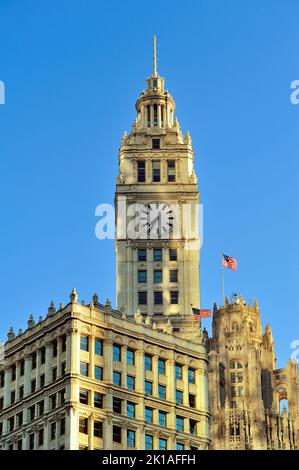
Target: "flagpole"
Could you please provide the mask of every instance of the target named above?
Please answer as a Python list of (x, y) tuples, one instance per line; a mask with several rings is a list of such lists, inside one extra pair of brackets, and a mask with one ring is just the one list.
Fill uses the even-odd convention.
[(224, 279), (224, 267), (222, 267), (222, 293), (223, 307), (225, 303), (225, 294)]

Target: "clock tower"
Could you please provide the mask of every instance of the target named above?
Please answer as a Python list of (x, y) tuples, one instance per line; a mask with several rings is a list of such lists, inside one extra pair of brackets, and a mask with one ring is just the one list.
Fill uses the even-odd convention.
[(198, 224), (199, 212), (199, 196), (194, 168), (194, 154), (189, 132), (182, 134), (178, 121), (175, 117), (175, 103), (171, 95), (164, 87), (164, 78), (158, 75), (156, 61), (156, 41), (154, 37), (153, 52), (153, 73), (147, 80), (147, 89), (140, 94), (135, 105), (137, 115), (129, 135), (124, 132), (119, 153), (119, 173), (117, 179), (115, 199), (116, 217), (117, 308), (123, 311), (128, 316), (138, 314), (152, 316), (156, 319), (168, 318), (179, 322), (183, 316), (187, 320), (192, 318), (192, 306), (200, 307), (199, 264), (200, 245)]

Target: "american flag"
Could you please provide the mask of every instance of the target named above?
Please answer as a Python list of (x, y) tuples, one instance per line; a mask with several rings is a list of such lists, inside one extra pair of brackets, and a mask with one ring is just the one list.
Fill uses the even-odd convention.
[(204, 309), (192, 308), (193, 315), (193, 319), (196, 320), (200, 320), (202, 318), (207, 318), (211, 316), (211, 311), (208, 309)]
[(237, 263), (236, 259), (233, 258), (229, 256), (222, 254), (222, 266), (223, 266), (227, 268), (232, 269), (234, 271), (236, 271), (237, 267)]

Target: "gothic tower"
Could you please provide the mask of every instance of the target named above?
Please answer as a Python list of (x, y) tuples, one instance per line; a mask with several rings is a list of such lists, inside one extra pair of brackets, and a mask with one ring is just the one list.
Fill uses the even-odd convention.
[(198, 211), (199, 197), (194, 169), (194, 156), (191, 139), (188, 131), (184, 137), (174, 116), (175, 103), (171, 95), (164, 87), (164, 79), (157, 74), (156, 55), (156, 41), (154, 37), (153, 73), (147, 80), (147, 89), (141, 93), (136, 103), (137, 116), (129, 136), (124, 132), (119, 153), (119, 170), (115, 195), (116, 221), (117, 307), (128, 315), (134, 315), (138, 310), (142, 314), (175, 318), (183, 316), (191, 318), (192, 306), (199, 307), (199, 244)]
[[(213, 320), (213, 335), (209, 343), (210, 367), (209, 385), (210, 407), (212, 414), (212, 441), (213, 449), (253, 449), (257, 450), (292, 449), (298, 448), (299, 407), (299, 381), (297, 364), (291, 361), (288, 362), (286, 369), (276, 369), (276, 360), (273, 336), (269, 323), (263, 332), (259, 310), (256, 300), (253, 306), (246, 304), (241, 296), (236, 295), (231, 304), (226, 297), (225, 305), (219, 308), (214, 305)], [(280, 410), (280, 403), (281, 399), (288, 399), (288, 409)]]

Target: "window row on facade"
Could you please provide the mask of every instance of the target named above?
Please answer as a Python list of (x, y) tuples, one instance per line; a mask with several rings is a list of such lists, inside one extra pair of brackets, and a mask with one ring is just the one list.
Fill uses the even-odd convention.
[[(163, 270), (161, 269), (156, 269), (151, 273), (152, 275), (152, 280), (154, 284), (158, 284), (163, 283)], [(139, 269), (138, 272), (138, 283), (147, 283), (148, 281), (148, 270), (143, 269)], [(171, 283), (177, 283), (178, 281), (178, 270), (176, 269), (172, 269), (168, 270), (168, 281)]]
[[(146, 169), (146, 160), (137, 160), (137, 179), (138, 183), (144, 183), (148, 180), (149, 176)], [(176, 164), (175, 160), (166, 160), (166, 178), (167, 182), (176, 182)], [(161, 160), (152, 160), (151, 181), (155, 183), (155, 182), (160, 183), (161, 181)]]
[[(148, 261), (148, 256), (147, 249), (145, 248), (139, 248), (137, 252), (137, 258), (139, 262), (144, 262)], [(163, 249), (161, 248), (154, 248), (153, 251), (153, 261), (156, 262), (162, 262), (163, 260)], [(177, 261), (177, 249), (175, 248), (169, 248), (168, 251), (168, 256), (166, 260), (171, 261)]]

